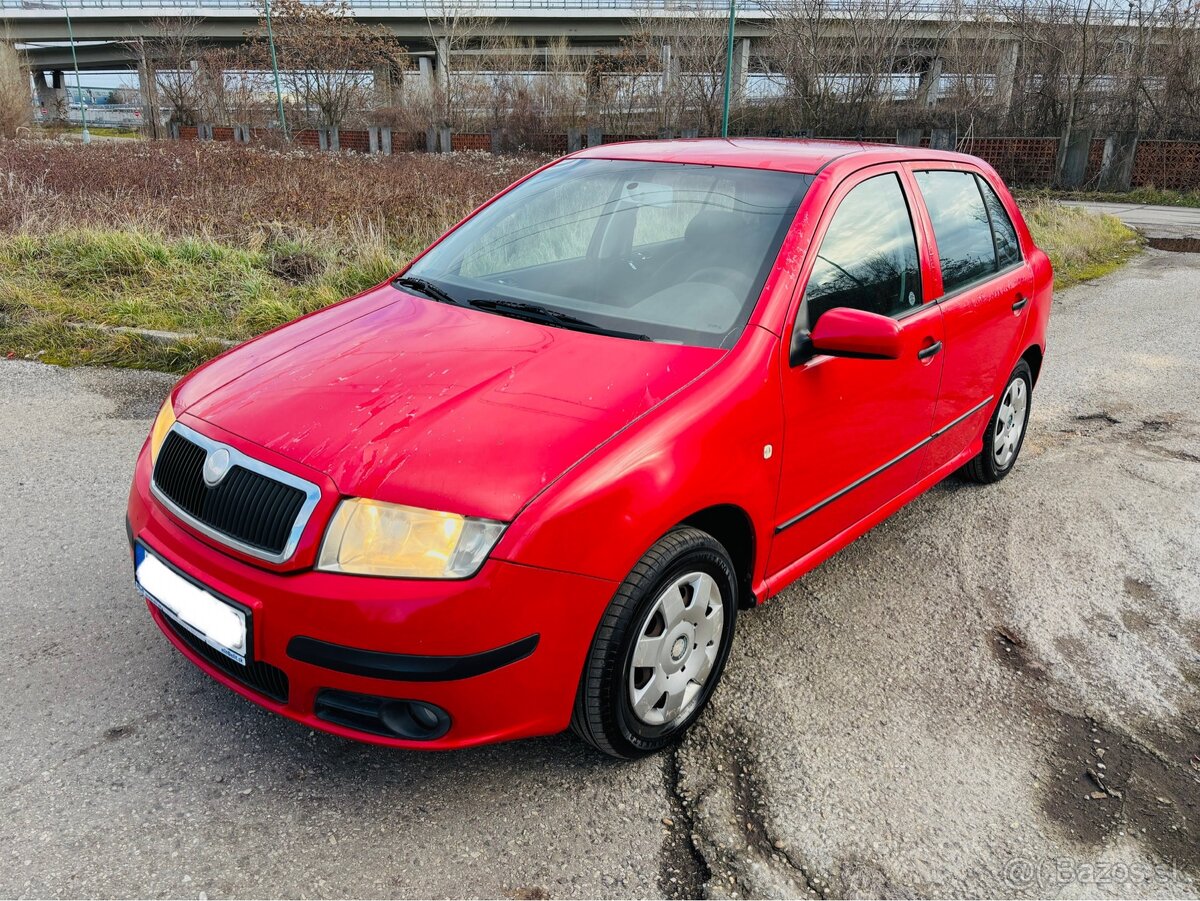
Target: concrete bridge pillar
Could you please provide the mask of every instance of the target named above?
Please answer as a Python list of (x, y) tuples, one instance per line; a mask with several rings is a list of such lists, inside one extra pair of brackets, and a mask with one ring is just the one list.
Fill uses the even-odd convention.
[(63, 72), (56, 70), (51, 72), (49, 80), (45, 71), (36, 72), (35, 82), (37, 98), (40, 106), (44, 109), (48, 121), (55, 122), (66, 122), (69, 107)]
[(206, 123), (224, 123), (222, 98), (224, 93), (224, 85), (219, 81), (224, 79), (224, 72), (214, 73), (196, 60), (191, 60), (190, 67), (196, 90), (198, 108), (196, 112), (198, 121)]
[(159, 105), (157, 82), (157, 71), (154, 61), (145, 52), (145, 48), (143, 43), (138, 63), (139, 86), (143, 107), (143, 117), (145, 134), (148, 138), (156, 140), (160, 138)]
[(731, 95), (731, 103), (741, 103), (745, 98), (748, 81), (748, 74), (751, 42), (749, 38), (735, 39), (733, 51), (733, 61)]
[(944, 60), (940, 57), (935, 57), (929, 61), (929, 65), (921, 75), (917, 89), (917, 103), (919, 107), (931, 108), (935, 106), (940, 96), (940, 80), (944, 66)]
[(435, 79), (433, 67), (433, 61), (429, 56), (423, 55), (417, 58), (418, 62), (418, 82), (421, 88), (427, 91), (431, 91), (435, 83)]
[(669, 91), (677, 75), (678, 64), (673, 60), (672, 53), (672, 45), (669, 43), (664, 43), (661, 47), (660, 51), (661, 69), (662, 70), (660, 88), (661, 92), (665, 94)]
[(1011, 108), (1014, 90), (1019, 51), (1019, 45), (1017, 41), (1010, 41), (1003, 46), (997, 67), (994, 97), (997, 106), (1003, 114), (1007, 114)]
[(444, 92), (448, 92), (450, 86), (449, 82), (450, 64), (449, 60), (450, 54), (449, 39), (445, 37), (440, 37), (435, 40), (435, 77), (437, 86)]
[(402, 87), (402, 75), (390, 62), (374, 67), (373, 74), (374, 104), (378, 107), (394, 107), (400, 102), (400, 91)]

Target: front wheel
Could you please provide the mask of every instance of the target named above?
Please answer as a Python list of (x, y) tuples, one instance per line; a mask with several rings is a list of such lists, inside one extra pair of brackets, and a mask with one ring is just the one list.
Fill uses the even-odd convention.
[(737, 612), (735, 570), (725, 548), (706, 532), (690, 527), (678, 527), (667, 534), (649, 550), (618, 589), (597, 630), (581, 678), (571, 724), (575, 733), (603, 752), (623, 759), (655, 752), (677, 739), (697, 719), (721, 676), (732, 640)]
[(967, 476), (980, 483), (994, 483), (1005, 477), (1014, 466), (1022, 446), (1029, 418), (1032, 386), (1032, 373), (1026, 361), (1022, 359), (1013, 371), (985, 432), (982, 451), (963, 469)]

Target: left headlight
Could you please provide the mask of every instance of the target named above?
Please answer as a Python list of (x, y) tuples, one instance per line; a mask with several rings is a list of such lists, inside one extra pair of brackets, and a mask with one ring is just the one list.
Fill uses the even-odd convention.
[(153, 466), (168, 433), (176, 421), (176, 417), (170, 396), (169, 395), (161, 407), (153, 425), (150, 440), (151, 465)]
[(320, 551), (317, 568), (328, 571), (376, 576), (439, 579), (463, 578), (475, 574), (503, 533), (506, 524), (490, 520), (352, 497), (340, 503), (328, 527)]

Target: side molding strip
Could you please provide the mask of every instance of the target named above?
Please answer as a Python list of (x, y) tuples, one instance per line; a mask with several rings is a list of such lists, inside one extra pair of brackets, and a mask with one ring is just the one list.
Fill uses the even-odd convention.
[(991, 395), (984, 400), (936, 431), (912, 447), (830, 496), (774, 528), (776, 535), (822, 509), (908, 457), (984, 408), (995, 398)]

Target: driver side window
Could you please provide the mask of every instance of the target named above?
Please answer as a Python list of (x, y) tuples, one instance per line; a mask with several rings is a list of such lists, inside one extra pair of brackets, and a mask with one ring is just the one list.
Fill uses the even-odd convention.
[(804, 298), (810, 330), (825, 311), (838, 307), (849, 307), (892, 317), (921, 304), (920, 266), (912, 220), (898, 176), (894, 172), (867, 179), (852, 189), (841, 201), (823, 238), (805, 290)]

